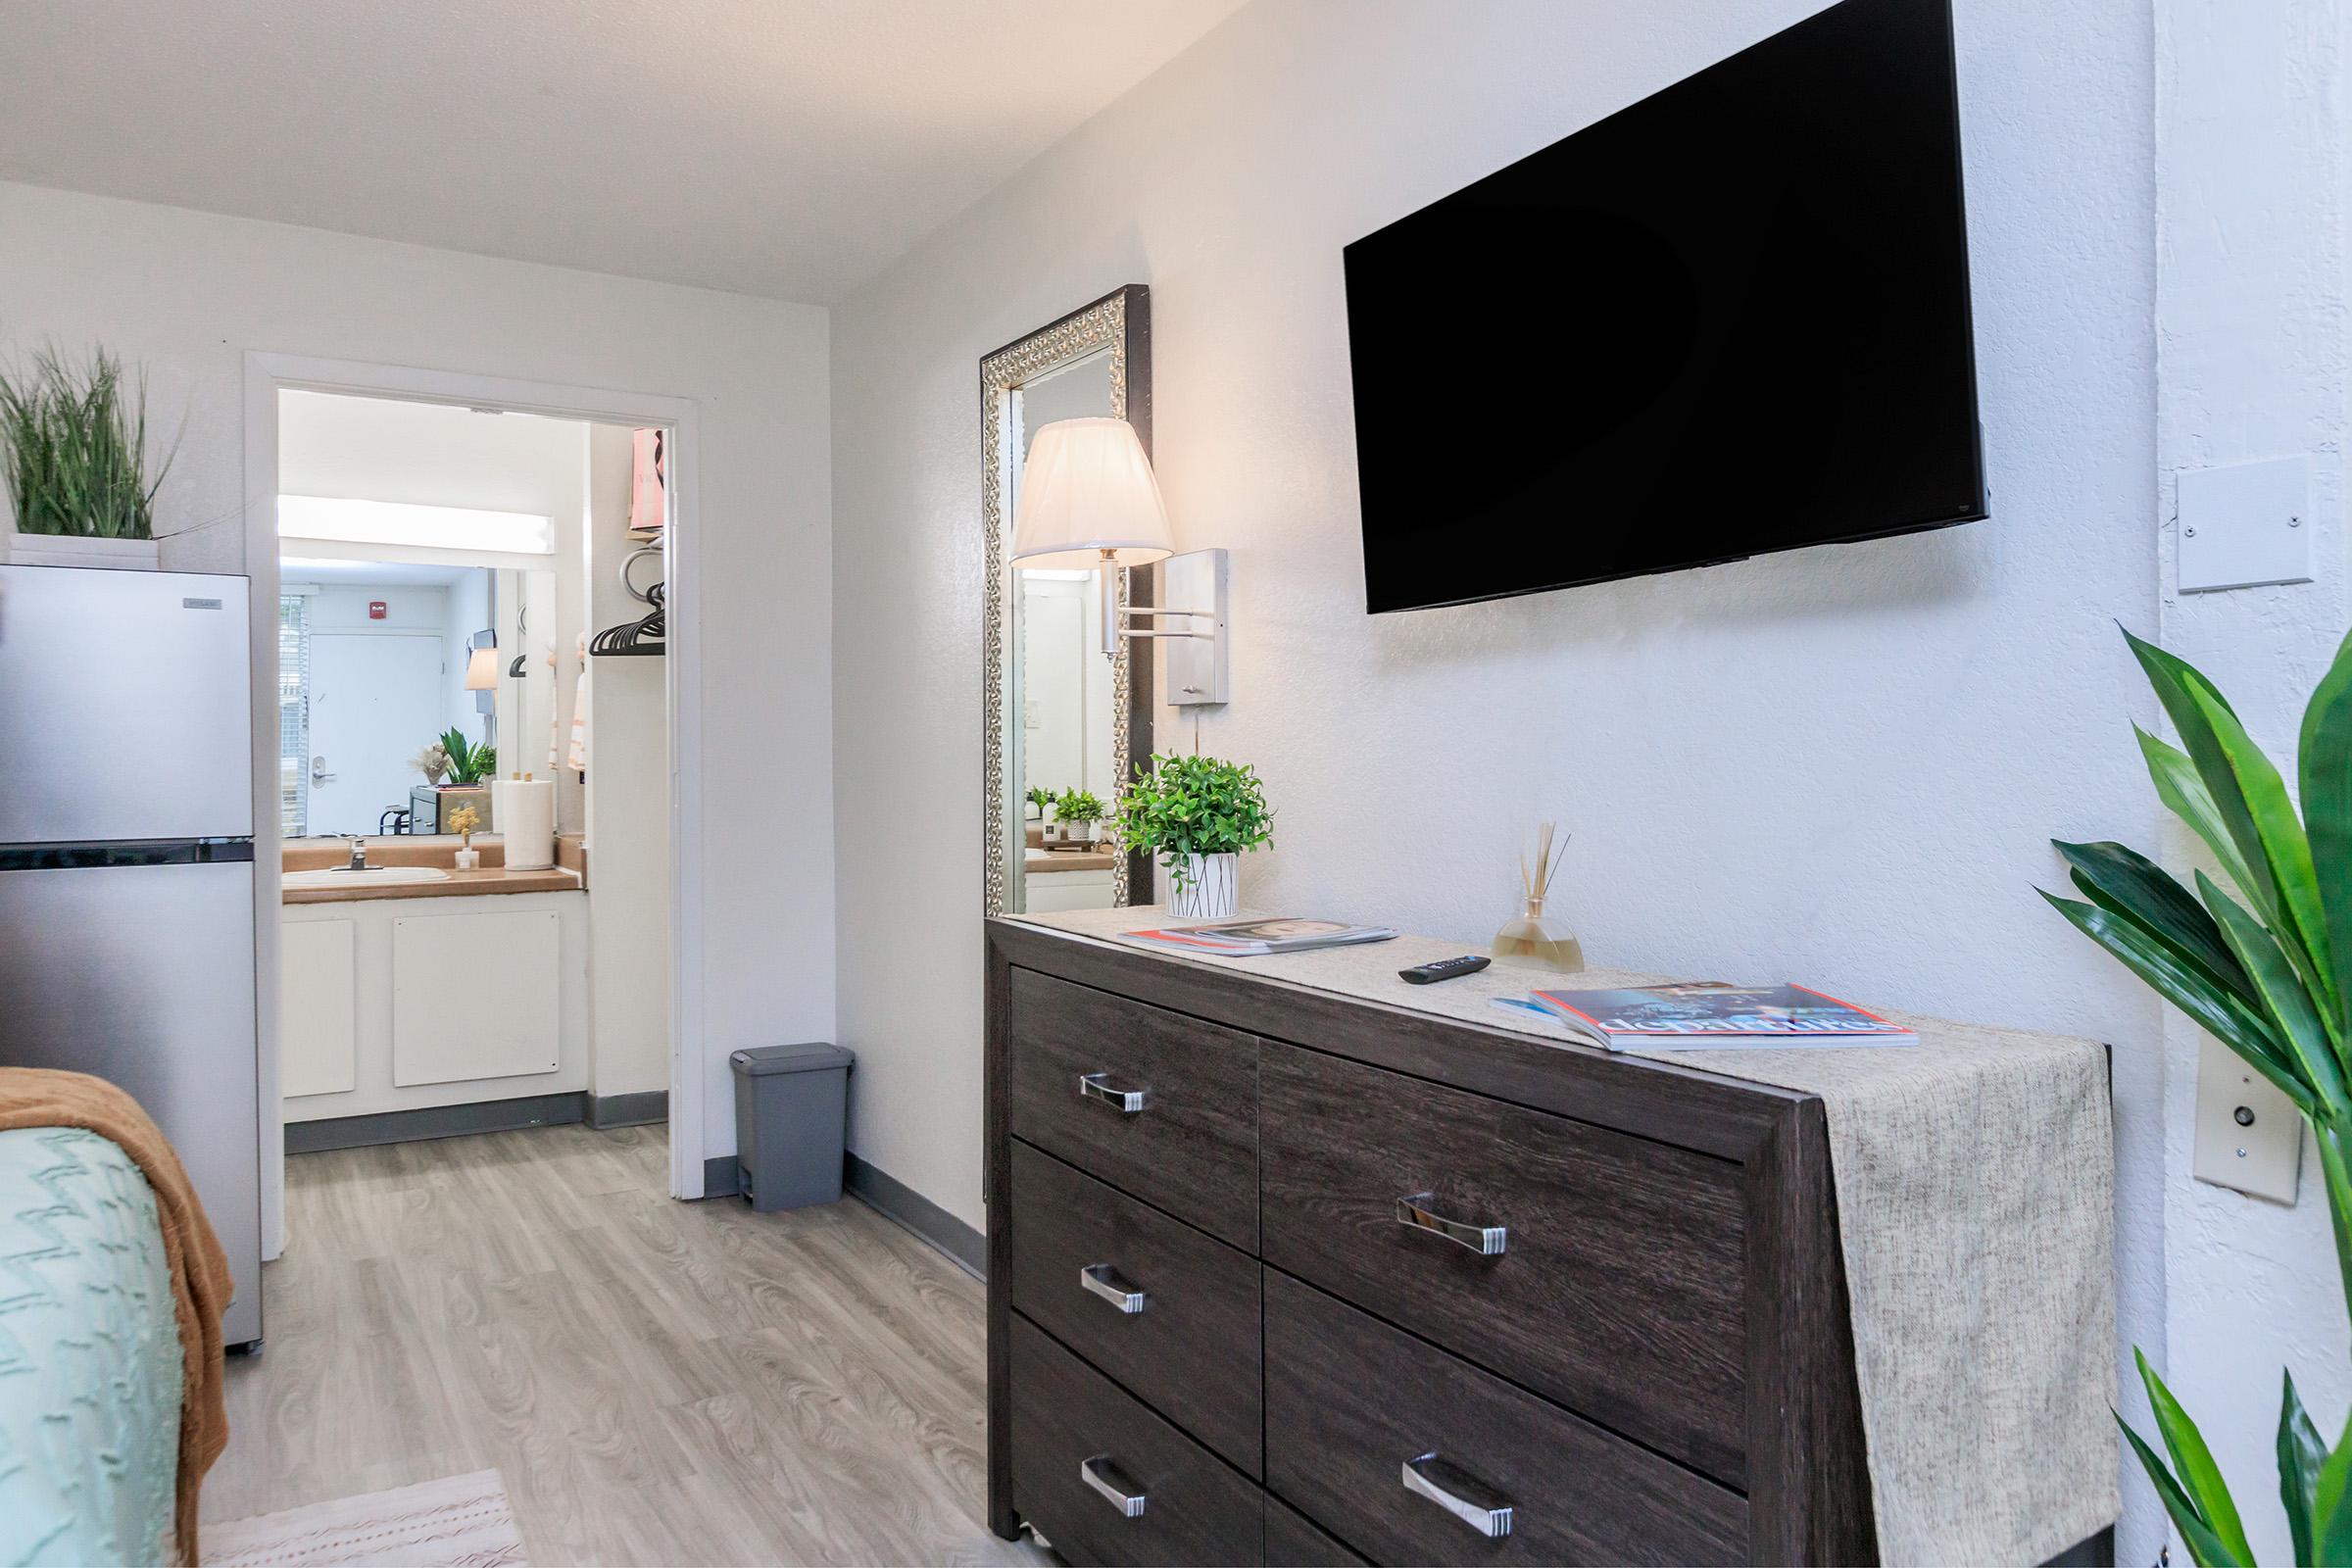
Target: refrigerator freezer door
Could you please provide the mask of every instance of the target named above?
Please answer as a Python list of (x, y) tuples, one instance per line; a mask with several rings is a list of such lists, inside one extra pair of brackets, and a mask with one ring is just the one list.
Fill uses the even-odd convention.
[(248, 837), (253, 833), (249, 585), (244, 577), (0, 564), (0, 844)]
[(252, 864), (232, 862), (0, 871), (0, 1065), (52, 1067), (89, 1073), (124, 1088), (148, 1111), (177, 1151), (228, 1256), (237, 1292), (224, 1329), (227, 1344), (261, 1338), (258, 1084)]

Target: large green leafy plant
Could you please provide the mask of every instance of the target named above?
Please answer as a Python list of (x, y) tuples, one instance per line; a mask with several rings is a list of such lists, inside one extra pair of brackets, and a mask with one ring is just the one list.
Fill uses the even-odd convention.
[(496, 772), (496, 749), (486, 744), (472, 745), (460, 728), (452, 727), (443, 733), (438, 743), (438, 750), (447, 757), (449, 778), (454, 785), (468, 786), (478, 784)]
[(150, 479), (145, 472), (146, 425), (144, 382), (126, 383), (121, 363), (101, 349), (85, 364), (69, 364), (52, 348), (35, 355), (28, 367), (0, 371), (0, 480), (4, 478), (20, 533), (139, 540), (153, 538), (153, 502), (172, 460), (168, 452)]
[[(2056, 844), (2083, 900), (2043, 896), (2078, 927), (2286, 1095), (2316, 1132), (2347, 1305), (2352, 1306), (2352, 638), (2348, 638), (2307, 705), (2298, 749), (2300, 813), (2282, 775), (2255, 745), (2219, 689), (2193, 665), (2125, 633), (2183, 745), (2179, 748), (2135, 730), (2159, 798), (2200, 837), (2236, 890), (2234, 895), (2200, 869), (2193, 893), (2152, 861), (2118, 843)], [(2165, 1453), (2125, 1424), (2124, 1431), (2195, 1562), (2247, 1566), (2254, 1561), (2240, 1512), (2197, 1426), (2141, 1355), (2138, 1362)], [(2352, 1563), (2352, 1424), (2330, 1448), (2303, 1407), (2288, 1373), (2277, 1442), (2279, 1489), (2299, 1564)]]
[(1159, 855), (1178, 892), (1190, 885), (1190, 857), (1246, 853), (1271, 841), (1273, 814), (1253, 767), (1216, 759), (1170, 754), (1154, 757), (1152, 770), (1133, 781), (1119, 800), (1116, 835), (1126, 848)]

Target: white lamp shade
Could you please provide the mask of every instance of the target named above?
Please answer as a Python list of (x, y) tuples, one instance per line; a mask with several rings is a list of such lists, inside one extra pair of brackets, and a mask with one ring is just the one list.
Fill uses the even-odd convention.
[(1175, 554), (1172, 533), (1150, 463), (1132, 426), (1121, 418), (1090, 417), (1053, 422), (1036, 430), (1021, 478), (1011, 557), (1029, 567), (1093, 567), (1102, 564), (1103, 552), (1110, 552), (1114, 565), (1129, 566), (1155, 562)]
[(477, 648), (470, 652), (464, 688), (468, 691), (485, 691), (495, 689), (499, 675), (497, 650), (491, 648)]

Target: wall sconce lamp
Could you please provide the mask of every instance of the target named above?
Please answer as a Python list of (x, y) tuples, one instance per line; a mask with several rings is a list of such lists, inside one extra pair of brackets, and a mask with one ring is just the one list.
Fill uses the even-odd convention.
[[(1053, 422), (1036, 430), (1022, 472), (1011, 554), (1013, 561), (1034, 568), (1093, 568), (1100, 574), (1103, 654), (1114, 656), (1121, 638), (1168, 639), (1167, 700), (1173, 706), (1219, 704), (1229, 699), (1225, 629), (1228, 595), (1226, 551), (1211, 550), (1176, 555), (1170, 526), (1152, 468), (1133, 427), (1120, 418), (1091, 417)], [(1146, 629), (1121, 623), (1117, 571), (1163, 561), (1162, 585), (1172, 604), (1191, 608), (1130, 607), (1126, 615), (1192, 621), (1186, 630)]]

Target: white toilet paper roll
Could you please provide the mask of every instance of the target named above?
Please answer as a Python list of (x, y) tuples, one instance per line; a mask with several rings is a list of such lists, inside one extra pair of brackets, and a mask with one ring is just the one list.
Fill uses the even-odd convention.
[(494, 810), (505, 848), (505, 862), (508, 869), (544, 869), (554, 865), (556, 792), (552, 781), (503, 780), (494, 801)]

